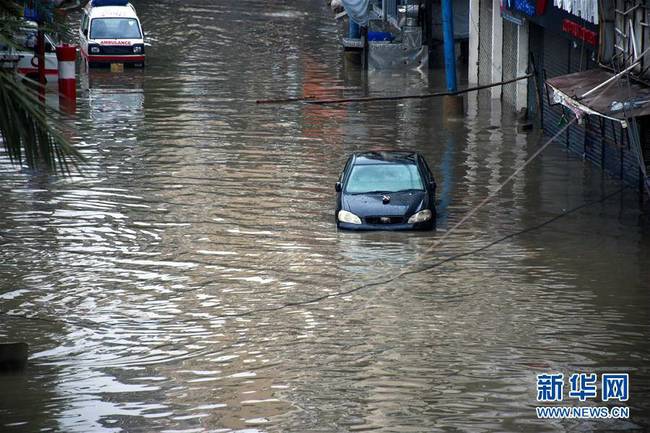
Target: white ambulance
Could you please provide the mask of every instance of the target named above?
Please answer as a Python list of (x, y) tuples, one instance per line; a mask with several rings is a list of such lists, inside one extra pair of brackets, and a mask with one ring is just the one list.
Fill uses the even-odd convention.
[(91, 0), (83, 10), (80, 28), (80, 48), (81, 54), (89, 66), (109, 66), (113, 64), (130, 65), (143, 68), (145, 61), (145, 54), (144, 35), (140, 21), (133, 6), (126, 0)]
[[(13, 38), (14, 46), (0, 44), (0, 68), (14, 69), (20, 74), (35, 78), (38, 73), (38, 58), (35, 51), (37, 43), (37, 23), (30, 21), (25, 21), (21, 28), (16, 31)], [(49, 34), (45, 34), (45, 71), (46, 75), (58, 75), (58, 64), (56, 54), (56, 43), (53, 37)], [(55, 77), (52, 81), (57, 81)]]

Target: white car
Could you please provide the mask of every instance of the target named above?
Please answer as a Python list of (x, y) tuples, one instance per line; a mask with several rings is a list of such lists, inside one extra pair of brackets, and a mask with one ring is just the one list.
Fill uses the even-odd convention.
[[(0, 44), (0, 68), (7, 69), (14, 69), (20, 74), (34, 78), (38, 72), (38, 58), (35, 52), (37, 40), (37, 23), (30, 21), (25, 21), (25, 25), (15, 34), (13, 41), (16, 46), (12, 47)], [(58, 75), (58, 63), (56, 55), (56, 44), (54, 40), (50, 35), (45, 34), (45, 71), (46, 75)]]
[(126, 0), (91, 0), (83, 10), (80, 28), (80, 50), (82, 56), (90, 66), (106, 66), (115, 63), (143, 67), (145, 62), (144, 34), (142, 30), (141, 24), (134, 7)]

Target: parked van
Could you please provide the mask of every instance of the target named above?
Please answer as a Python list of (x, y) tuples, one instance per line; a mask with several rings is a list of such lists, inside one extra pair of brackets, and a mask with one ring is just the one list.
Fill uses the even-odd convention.
[[(25, 21), (23, 26), (14, 34), (13, 41), (16, 46), (11, 46), (0, 44), (0, 68), (7, 69), (14, 69), (20, 74), (34, 78), (38, 73), (38, 58), (35, 51), (37, 43), (37, 23), (30, 21)], [(46, 75), (58, 75), (58, 63), (56, 55), (56, 44), (54, 39), (51, 35), (45, 34), (45, 71)]]
[(139, 19), (133, 6), (126, 0), (91, 0), (83, 10), (80, 28), (80, 48), (82, 56), (90, 66), (108, 66), (114, 63), (139, 67), (143, 67), (145, 62), (145, 55), (144, 36)]

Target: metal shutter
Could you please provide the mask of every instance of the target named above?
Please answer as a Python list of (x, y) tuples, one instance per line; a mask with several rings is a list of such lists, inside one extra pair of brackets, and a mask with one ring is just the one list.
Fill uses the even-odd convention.
[[(517, 56), (514, 54), (517, 53), (518, 34), (518, 26), (515, 24), (503, 19), (502, 48), (503, 52), (502, 73), (502, 79), (505, 81), (516, 77), (517, 67)], [(502, 87), (502, 99), (504, 104), (514, 106), (516, 102), (516, 83), (507, 84)]]
[[(543, 73), (544, 78), (551, 78), (557, 76), (568, 74), (570, 71), (570, 41), (558, 35), (545, 31), (544, 30), (542, 64), (538, 66)], [(544, 86), (543, 91), (543, 107), (544, 129), (547, 134), (553, 136), (561, 129), (565, 122), (565, 119), (570, 119), (569, 114), (563, 117), (564, 111), (561, 105), (549, 106), (549, 95)], [(567, 131), (564, 131), (561, 135), (556, 138), (556, 141), (568, 145), (568, 136)]]
[(492, 59), (491, 45), (492, 43), (492, 0), (479, 0), (479, 59), (478, 76), (479, 84), (482, 85), (491, 83)]

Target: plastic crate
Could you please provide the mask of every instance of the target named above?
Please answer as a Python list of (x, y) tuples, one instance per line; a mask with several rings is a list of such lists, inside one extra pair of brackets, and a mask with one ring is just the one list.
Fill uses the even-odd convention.
[(395, 38), (395, 36), (394, 36), (389, 32), (370, 31), (367, 35), (368, 41), (387, 41), (392, 42)]

